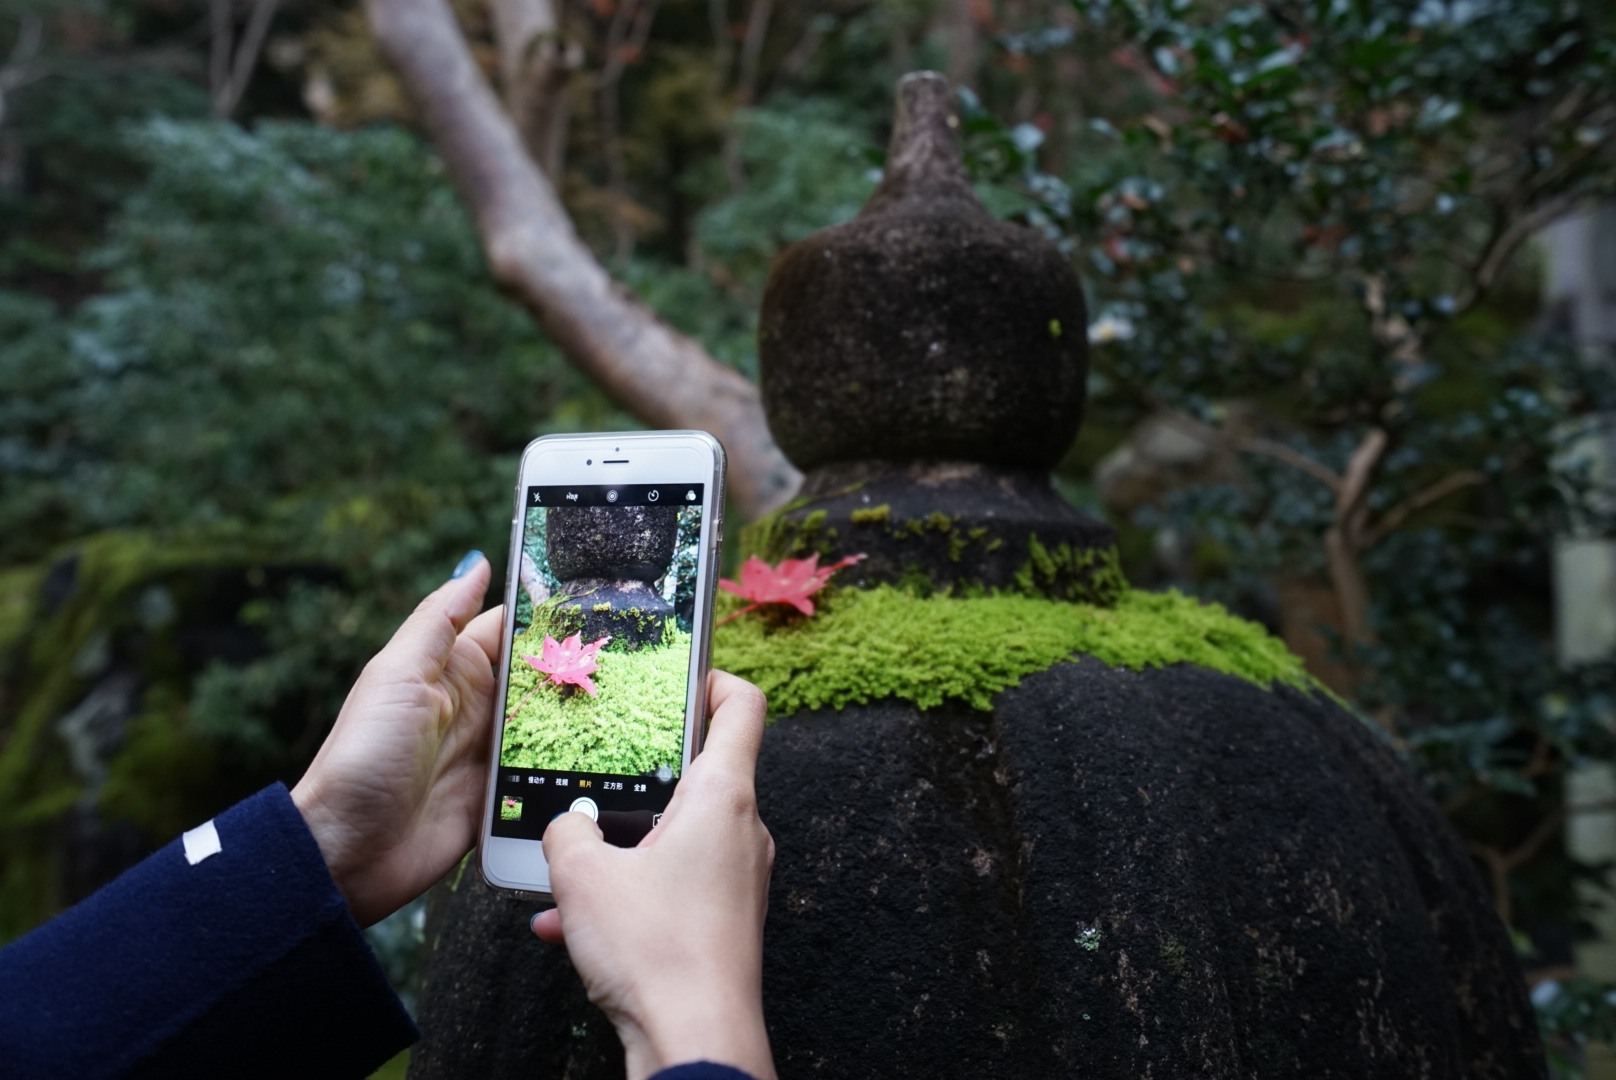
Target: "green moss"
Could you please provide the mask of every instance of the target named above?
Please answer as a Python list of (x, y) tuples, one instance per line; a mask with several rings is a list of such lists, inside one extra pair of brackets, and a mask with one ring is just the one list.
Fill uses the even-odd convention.
[(949, 533), (957, 520), (935, 510), (926, 520), (926, 528), (942, 533)]
[[(1160, 594), (1125, 591), (1111, 608), (1013, 595), (966, 599), (942, 595), (925, 598), (887, 586), (871, 590), (836, 588), (815, 597), (820, 610), (813, 618), (773, 621), (747, 616), (716, 630), (713, 663), (758, 684), (769, 697), (771, 713), (779, 717), (803, 709), (847, 706), (896, 697), (927, 709), (953, 699), (987, 711), (995, 695), (1027, 676), (1076, 655), (1090, 655), (1113, 667), (1140, 670), (1185, 662), (1234, 675), (1268, 689), (1276, 682), (1311, 691), (1321, 689), (1304, 671), (1301, 661), (1259, 626), (1174, 591)], [(726, 594), (717, 605), (720, 619), (745, 603)]]
[(1048, 330), (1052, 339), (1057, 339), (1061, 336), (1062, 330), (1062, 326), (1059, 320), (1051, 318), (1048, 324)]
[[(129, 617), (129, 599), (138, 588), (176, 570), (258, 564), (273, 555), (234, 529), (222, 527), (184, 536), (130, 531), (108, 531), (71, 543), (33, 567), (12, 569), (0, 576), (0, 643), (8, 654), (4, 659), (28, 673), (11, 686), (6, 709), (0, 712), (0, 849), (8, 854), (0, 863), (0, 944), (27, 930), (63, 906), (57, 893), (56, 838), (59, 818), (79, 801), (83, 786), (70, 767), (65, 745), (52, 726), (87, 689), (90, 677), (75, 664), (92, 642)], [(146, 824), (172, 824), (176, 792), (190, 791), (195, 776), (158, 768), (153, 757), (182, 750), (182, 763), (193, 763), (192, 748), (182, 735), (136, 720), (127, 733), (130, 764), (118, 766), (102, 795), (114, 799), (108, 813)], [(77, 555), (72, 591), (53, 610), (45, 611), (39, 601), (39, 586), (51, 566), (69, 555)], [(159, 688), (146, 692), (150, 703)]]
[(1048, 550), (1034, 535), (1028, 539), (1029, 560), (1014, 576), (1017, 587), (1024, 595), (1076, 602), (1109, 604), (1126, 592), (1128, 584), (1121, 571), (1118, 553), (1114, 547), (1096, 548), (1073, 548), (1065, 543)]
[(885, 522), (890, 518), (890, 504), (882, 504), (871, 508), (853, 510), (850, 515), (850, 520), (855, 524), (872, 524)]
[(662, 645), (646, 646), (632, 652), (601, 651), (598, 669), (591, 677), (598, 691), (595, 697), (580, 689), (554, 686), (521, 658), (542, 653), (544, 627), (536, 624), (517, 636), (513, 650), (510, 684), (511, 699), (520, 703), (506, 724), (500, 764), (509, 766), (636, 775), (651, 772), (665, 765), (679, 772), (691, 639), (669, 621)]
[(930, 597), (936, 592), (936, 588), (926, 568), (917, 563), (908, 563), (903, 566), (897, 586), (898, 590), (922, 598)]
[(17, 643), (29, 626), (34, 616), (35, 601), (49, 565), (40, 565), (11, 568), (0, 572), (0, 650), (9, 650)]
[(812, 511), (798, 521), (786, 515), (797, 505), (767, 516), (742, 530), (739, 538), (742, 550), (757, 555), (766, 561), (775, 562), (783, 558), (804, 558), (812, 554), (829, 555), (834, 549), (838, 535), (837, 530), (826, 525), (828, 515), (824, 509)]
[(1176, 975), (1182, 977), (1187, 973), (1188, 969), (1187, 951), (1184, 945), (1173, 936), (1169, 935), (1160, 944), (1160, 956), (1166, 967)]

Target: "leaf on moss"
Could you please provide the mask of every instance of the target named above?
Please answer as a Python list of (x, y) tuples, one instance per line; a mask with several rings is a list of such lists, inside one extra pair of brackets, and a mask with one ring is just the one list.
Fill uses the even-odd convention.
[(549, 676), (548, 682), (557, 686), (574, 685), (582, 688), (593, 698), (597, 693), (596, 686), (589, 676), (600, 669), (595, 657), (599, 650), (611, 640), (609, 635), (587, 645), (581, 644), (581, 634), (574, 634), (559, 643), (551, 635), (546, 635), (540, 656), (523, 656), (523, 660), (536, 670)]
[(806, 559), (784, 559), (776, 566), (771, 566), (756, 556), (750, 556), (742, 566), (740, 584), (725, 578), (720, 581), (720, 588), (752, 602), (748, 606), (726, 617), (725, 622), (766, 604), (788, 604), (807, 616), (815, 615), (815, 605), (809, 597), (823, 588), (836, 572), (865, 558), (864, 554), (850, 555), (827, 567), (818, 568), (818, 553)]

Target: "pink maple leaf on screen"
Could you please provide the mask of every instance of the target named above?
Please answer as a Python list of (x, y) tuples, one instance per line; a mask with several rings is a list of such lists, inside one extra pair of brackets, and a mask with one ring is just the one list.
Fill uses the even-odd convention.
[(740, 583), (721, 578), (720, 587), (753, 603), (722, 620), (719, 625), (766, 604), (789, 604), (805, 615), (813, 616), (815, 608), (810, 596), (824, 587), (836, 572), (865, 558), (864, 554), (850, 555), (829, 566), (819, 567), (817, 553), (806, 559), (784, 559), (776, 566), (771, 566), (755, 556), (748, 558), (741, 568)]
[(588, 645), (581, 644), (581, 634), (575, 634), (558, 643), (551, 635), (546, 635), (541, 657), (523, 656), (523, 660), (536, 670), (548, 676), (548, 682), (560, 686), (569, 684), (579, 686), (592, 696), (598, 696), (595, 685), (589, 676), (600, 669), (595, 654), (612, 639), (607, 635)]

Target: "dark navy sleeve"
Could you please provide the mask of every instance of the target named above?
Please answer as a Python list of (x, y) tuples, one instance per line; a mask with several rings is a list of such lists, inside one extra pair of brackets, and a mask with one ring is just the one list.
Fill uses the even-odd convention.
[[(389, 986), (286, 788), (277, 783), (214, 819), (219, 851), (192, 863), (183, 838), (173, 842), (80, 904), (0, 950), (0, 1074), (8, 1078), (137, 1076), (303, 1076), (363, 1078), (416, 1039), (416, 1029)], [(192, 858), (212, 845), (192, 843)]]
[(660, 1071), (653, 1075), (649, 1080), (756, 1080), (748, 1073), (734, 1067), (707, 1062), (700, 1062), (675, 1066)]

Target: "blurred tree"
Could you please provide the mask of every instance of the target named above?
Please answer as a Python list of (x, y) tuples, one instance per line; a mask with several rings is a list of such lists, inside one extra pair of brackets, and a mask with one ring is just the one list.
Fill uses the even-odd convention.
[[(754, 386), (716, 361), (696, 342), (671, 329), (613, 281), (578, 236), (559, 199), (481, 73), (447, 3), (437, 0), (389, 0), (366, 5), (373, 32), (414, 98), (424, 123), (476, 219), (495, 279), (525, 303), (571, 359), (632, 412), (656, 426), (701, 428), (717, 434), (730, 452), (729, 494), (745, 514), (757, 514), (787, 500), (800, 479), (770, 438)], [(621, 208), (622, 167), (617, 127), (617, 86), (624, 64), (643, 49), (656, 8), (655, 0), (619, 0), (611, 5), (604, 66), (596, 82), (605, 148), (607, 196), (612, 206), (616, 252), (625, 257), (631, 247)]]

